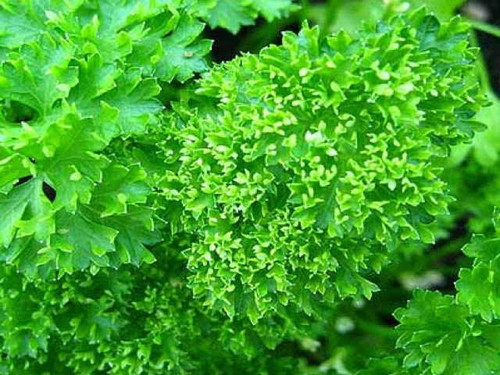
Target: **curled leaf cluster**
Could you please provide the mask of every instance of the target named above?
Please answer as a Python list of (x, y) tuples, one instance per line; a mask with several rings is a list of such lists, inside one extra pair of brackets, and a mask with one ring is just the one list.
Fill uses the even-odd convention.
[(441, 176), (440, 160), (447, 156), (451, 145), (467, 140), (480, 125), (470, 120), (481, 104), (472, 64), (475, 54), (468, 46), (466, 25), (457, 19), (443, 25), (423, 11), (406, 18), (397, 18), (365, 28), (357, 40), (342, 32), (322, 39), (318, 29), (305, 26), (299, 34), (285, 33), (282, 45), (266, 48), (260, 54), (243, 56), (213, 69), (200, 80), (197, 94), (207, 107), (173, 118), (165, 150), (174, 160), (160, 185), (169, 203), (182, 206), (179, 226), (196, 237), (185, 253), (192, 276), (189, 282), (194, 294), (211, 308), (225, 311), (229, 317), (245, 315), (254, 323), (264, 316), (294, 310), (311, 314), (324, 303), (348, 297), (370, 297), (377, 287), (366, 277), (390, 261), (390, 252), (404, 241), (434, 242), (434, 237), (428, 225), (438, 215), (446, 213), (450, 197)]

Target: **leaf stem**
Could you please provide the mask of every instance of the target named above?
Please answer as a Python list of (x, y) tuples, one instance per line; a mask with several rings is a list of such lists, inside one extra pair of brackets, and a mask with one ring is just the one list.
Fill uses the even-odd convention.
[(474, 29), (487, 33), (496, 37), (500, 38), (500, 27), (495, 26), (481, 21), (469, 18), (467, 18), (467, 21), (471, 24)]

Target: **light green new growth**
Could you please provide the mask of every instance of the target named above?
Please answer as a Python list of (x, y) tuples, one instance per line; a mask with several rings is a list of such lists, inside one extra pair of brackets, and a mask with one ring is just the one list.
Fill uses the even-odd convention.
[(177, 106), (180, 115), (174, 118), (164, 147), (165, 153), (175, 159), (161, 184), (168, 205), (179, 206), (180, 218), (170, 225), (195, 236), (193, 242), (184, 252), (191, 272), (190, 288), (209, 308), (226, 312), (229, 317), (246, 315), (254, 323), (266, 316), (286, 316), (290, 310), (312, 314), (325, 303), (348, 297), (370, 296), (378, 289), (369, 279), (369, 274), (380, 270), (390, 259), (389, 253), (402, 241), (434, 242), (433, 236), (427, 225), (437, 215), (447, 213), (447, 204), (451, 199), (441, 178), (440, 160), (448, 154), (449, 146), (470, 138), (480, 125), (470, 120), (481, 104), (472, 63), (476, 52), (468, 47), (466, 25), (457, 18), (441, 25), (436, 18), (420, 11), (407, 18), (400, 17), (365, 28), (357, 40), (342, 32), (325, 39), (320, 38), (318, 29), (305, 26), (299, 35), (285, 33), (282, 46), (270, 46), (257, 55), (247, 55), (215, 68), (200, 81), (197, 100), (206, 104), (198, 110), (189, 110), (189, 104)]

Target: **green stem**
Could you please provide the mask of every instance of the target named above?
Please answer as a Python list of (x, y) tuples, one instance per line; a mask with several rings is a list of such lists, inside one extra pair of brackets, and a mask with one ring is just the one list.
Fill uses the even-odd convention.
[(470, 24), (471, 24), (474, 29), (487, 33), (496, 37), (500, 38), (500, 28), (481, 21), (468, 18), (467, 19)]
[(447, 242), (446, 244), (434, 250), (429, 254), (427, 258), (428, 262), (434, 261), (453, 253), (460, 253), (462, 248), (467, 242), (467, 237), (461, 237), (451, 241)]
[(328, 0), (326, 11), (328, 15), (325, 20), (325, 22), (323, 26), (323, 29), (325, 33), (330, 33), (331, 31), (332, 26), (335, 22), (337, 18), (338, 11), (342, 3), (336, 0), (330, 0), (329, 2)]
[[(487, 92), (493, 92), (493, 88), (492, 88), (487, 68), (483, 53), (482, 51), (478, 54), (477, 63), (477, 67), (478, 73), (483, 89)], [(471, 37), (471, 41), (474, 46), (479, 48), (479, 44), (478, 39), (476, 33), (472, 33)]]
[(384, 326), (374, 323), (366, 321), (358, 321), (357, 323), (359, 327), (360, 328), (364, 331), (373, 335), (387, 337), (393, 339), (397, 337), (397, 333), (393, 327), (388, 327)]

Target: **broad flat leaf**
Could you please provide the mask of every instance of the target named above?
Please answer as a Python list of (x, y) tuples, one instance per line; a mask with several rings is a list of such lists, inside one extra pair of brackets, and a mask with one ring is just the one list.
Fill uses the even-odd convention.
[[(116, 173), (116, 180), (111, 179), (102, 189), (97, 189), (98, 193), (93, 201), (94, 206), (78, 205), (74, 212), (68, 212), (63, 209), (55, 211), (41, 189), (41, 180), (33, 179), (13, 189), (6, 197), (0, 196), (0, 211), (6, 214), (0, 234), (1, 246), (5, 247), (0, 254), (0, 258), (17, 266), (31, 276), (45, 272), (46, 267), (54, 267), (63, 274), (90, 267), (117, 267), (124, 262), (136, 265), (153, 262), (155, 258), (145, 246), (156, 244), (160, 239), (154, 228), (153, 210), (137, 204), (144, 203), (149, 190), (142, 181), (144, 177), (142, 170), (135, 166), (130, 169), (116, 165), (107, 169), (107, 173)], [(110, 190), (112, 185), (123, 198), (113, 197)]]
[(40, 252), (39, 264), (55, 260), (55, 267), (62, 272), (70, 273), (76, 270), (88, 268), (92, 264), (101, 267), (105, 267), (109, 265), (109, 253), (115, 252), (114, 241), (119, 232), (100, 223), (94, 212), (85, 207), (81, 207), (74, 213), (69, 213), (65, 211), (59, 211), (56, 218), (57, 232), (51, 238), (51, 242), (50, 246)]
[(161, 89), (154, 78), (143, 78), (142, 69), (132, 68), (125, 73), (114, 64), (104, 64), (100, 56), (94, 55), (87, 61), (81, 61), (80, 84), (71, 91), (68, 101), (83, 117), (93, 119), (96, 126), (107, 142), (118, 136), (126, 137), (132, 134), (144, 132), (150, 126), (157, 123), (156, 117), (163, 107), (156, 97)]
[(486, 131), (477, 134), (473, 141), (472, 147), (475, 159), (483, 166), (492, 166), (499, 160), (500, 146), (500, 99), (493, 93), (489, 93), (489, 98), (492, 104), (489, 106), (481, 110), (476, 117), (477, 121), (484, 123), (487, 127)]
[(153, 216), (153, 210), (143, 207), (131, 206), (126, 213), (102, 218), (102, 223), (114, 229), (118, 232), (115, 242), (116, 250), (119, 261), (115, 264), (128, 263), (138, 266), (144, 263), (153, 263), (155, 259), (154, 255), (144, 245), (153, 245), (159, 242), (160, 238), (154, 227)]
[(161, 58), (156, 65), (156, 71), (160, 79), (168, 82), (175, 78), (182, 82), (186, 81), (196, 73), (206, 71), (208, 67), (204, 57), (211, 51), (212, 42), (207, 40), (197, 40), (204, 28), (203, 24), (191, 18), (183, 17), (174, 32), (162, 39), (162, 44), (163, 52)]
[(2, 98), (20, 102), (36, 111), (39, 116), (44, 116), (51, 111), (55, 102), (68, 96), (70, 89), (77, 84), (77, 68), (69, 65), (74, 53), (74, 47), (69, 43), (63, 40), (56, 41), (45, 33), (39, 40), (22, 46), (19, 51), (10, 53), (6, 61), (2, 62), (0, 66), (0, 88)]
[(461, 269), (459, 275), (459, 279), (456, 283), (456, 287), (458, 291), (457, 297), (459, 301), (469, 306), (472, 313), (478, 314), (484, 319), (490, 322), (494, 319), (500, 318), (500, 238), (486, 239), (482, 236), (475, 236), (472, 240), (470, 244), (466, 245), (463, 250), (466, 255), (475, 258), (472, 268), (468, 269)]
[(497, 235), (499, 235), (500, 233), (500, 208), (497, 206), (495, 206), (493, 212), (493, 216), (492, 221)]
[(35, 12), (28, 6), (26, 6), (26, 1), (15, 1), (2, 1), (0, 4), (0, 25), (2, 25), (2, 29), (0, 31), (0, 48), (4, 47), (9, 49), (16, 48), (24, 44), (35, 41), (39, 36), (41, 32), (45, 29), (43, 21), (36, 12)]
[(271, 21), (277, 18), (285, 16), (298, 8), (291, 0), (185, 0), (186, 7), (189, 12), (199, 17), (208, 23), (213, 28), (219, 27), (227, 29), (233, 33), (237, 33), (242, 26), (251, 25), (258, 16), (262, 15), (267, 21)]
[(3, 249), (0, 246), (0, 259), (8, 264), (15, 265), (16, 269), (20, 271), (25, 275), (32, 279), (39, 278), (43, 279), (47, 277), (51, 274), (51, 265), (47, 266), (43, 266), (39, 265), (40, 251), (46, 247), (46, 242), (37, 240), (32, 236), (25, 236), (27, 237), (16, 238), (8, 247)]
[(275, 19), (280, 17), (287, 16), (289, 12), (298, 9), (298, 6), (294, 5), (292, 0), (252, 0), (251, 6), (268, 21), (271, 21)]
[(355, 33), (359, 30), (363, 22), (375, 22), (382, 19), (382, 18), (387, 6), (383, 1), (375, 0), (353, 0), (349, 1), (342, 1), (335, 15), (335, 20), (333, 24), (332, 30), (338, 30), (342, 29), (346, 31)]
[(147, 174), (139, 165), (133, 165), (129, 168), (117, 164), (113, 164), (104, 170), (103, 178), (103, 182), (97, 186), (92, 197), (92, 204), (100, 207), (101, 217), (127, 213), (127, 207), (132, 204), (145, 203), (150, 192), (150, 189), (146, 182)]
[[(117, 266), (124, 261), (139, 264), (153, 259), (144, 244), (153, 242), (145, 233), (153, 231), (153, 213), (144, 207), (151, 192), (147, 186), (145, 172), (124, 156), (114, 154), (130, 137), (146, 133), (159, 122), (159, 113), (165, 108), (157, 98), (160, 92), (158, 67), (169, 65), (160, 58), (168, 58), (171, 66), (169, 79), (188, 79), (193, 73), (206, 69), (202, 57), (208, 52), (209, 44), (198, 39), (203, 25), (185, 14), (180, 3), (164, 0), (115, 1), (103, 0), (24, 0), (20, 2), (6, 0), (0, 2), (0, 18), (10, 25), (0, 24), (0, 190), (6, 217), (1, 236), (2, 258), (34, 276), (38, 269), (56, 266), (63, 272), (94, 266)], [(116, 229), (103, 223), (103, 219), (116, 218), (125, 234), (118, 238)], [(145, 232), (138, 236), (129, 233), (128, 228)], [(135, 66), (133, 54), (140, 54), (141, 60)], [(44, 191), (52, 188), (50, 202)], [(92, 194), (96, 188), (99, 195), (92, 202)], [(14, 31), (25, 32), (22, 38), (14, 35)], [(131, 168), (121, 166), (118, 158)], [(30, 178), (29, 182), (14, 186)], [(149, 69), (143, 61), (151, 63)]]
[(431, 11), (435, 13), (438, 17), (444, 21), (448, 20), (456, 14), (461, 5), (463, 5), (467, 0), (410, 0), (409, 2), (415, 9), (420, 7), (424, 5)]
[(237, 33), (241, 27), (253, 24), (254, 20), (258, 13), (253, 9), (245, 6), (247, 2), (243, 0), (214, 0), (212, 1), (200, 1), (202, 6), (199, 5), (195, 6), (197, 10), (196, 14), (208, 22), (209, 26), (213, 28), (219, 27), (227, 29), (233, 33)]
[(8, 247), (15, 237), (21, 237), (33, 235), (36, 240), (43, 242), (55, 231), (55, 227), (54, 220), (52, 216), (52, 206), (49, 200), (45, 196), (42, 189), (42, 180), (36, 178), (28, 181), (21, 185), (16, 187), (6, 194), (0, 194), (0, 211), (1, 215), (0, 236), (0, 246)]
[(406, 370), (402, 369), (401, 361), (395, 357), (386, 357), (388, 358), (377, 359), (373, 359), (368, 362), (366, 369), (356, 372), (356, 375), (410, 375), (412, 374), (417, 375), (421, 375), (419, 371), (410, 369)]
[(47, 181), (56, 191), (55, 205), (57, 209), (64, 207), (69, 210), (75, 210), (78, 201), (85, 203), (90, 202), (91, 192), (97, 182), (102, 181), (102, 171), (109, 161), (105, 157), (96, 153), (104, 148), (106, 143), (94, 122), (89, 119), (83, 120), (73, 114), (68, 114), (48, 129), (41, 141), (43, 158), (36, 160), (38, 173), (45, 177)]
[(68, 102), (75, 103), (82, 112), (92, 114), (92, 109), (87, 108), (91, 103), (102, 95), (114, 89), (117, 85), (116, 81), (123, 73), (123, 69), (119, 68), (117, 63), (114, 62), (110, 63), (103, 60), (102, 56), (98, 54), (94, 54), (85, 59), (78, 60), (79, 68), (78, 85), (71, 90)]
[(404, 349), (407, 353), (404, 362), (404, 367), (411, 368), (419, 366), (421, 370), (428, 368), (432, 374), (441, 375), (468, 375), (472, 374), (483, 375), (489, 375), (500, 370), (500, 357), (498, 337), (498, 326), (475, 321), (470, 315), (467, 307), (459, 304), (450, 296), (443, 296), (437, 292), (423, 291), (419, 290), (414, 293), (414, 297), (408, 304), (407, 308), (396, 310), (395, 316), (401, 324), (396, 328), (400, 336), (397, 342), (397, 347)]
[(160, 18), (150, 25), (150, 29), (140, 45), (135, 46), (133, 53), (128, 57), (128, 61), (133, 64), (142, 68), (147, 73), (153, 74), (163, 81), (169, 82), (175, 79), (183, 82), (190, 78), (196, 73), (202, 72), (208, 69), (208, 67), (205, 57), (210, 51), (212, 42), (204, 39), (199, 39), (204, 28), (204, 24), (186, 14), (182, 14), (180, 18), (176, 18), (174, 22), (167, 23)]
[(466, 144), (458, 145), (453, 148), (449, 163), (451, 167), (458, 166), (470, 153), (478, 163), (485, 167), (493, 167), (499, 159), (500, 147), (500, 100), (495, 93), (491, 92), (486, 93), (491, 105), (485, 107), (475, 116), (475, 120), (486, 125), (486, 130), (482, 132), (477, 133), (471, 144)]
[(16, 183), (21, 178), (29, 176), (34, 173), (34, 166), (28, 157), (6, 148), (0, 146), (0, 193), (2, 190), (6, 192), (12, 188), (14, 183)]
[(135, 44), (139, 42), (147, 35), (148, 27), (147, 22), (156, 17), (161, 17), (164, 24), (168, 25), (173, 15), (168, 9), (169, 0), (160, 0), (156, 1), (144, 0), (120, 0), (118, 5), (116, 1), (106, 0), (93, 0), (83, 3), (82, 12), (88, 12), (93, 15), (93, 19), (87, 23), (87, 28), (81, 26), (76, 29), (81, 33), (84, 39), (93, 45), (93, 49), (89, 46), (85, 47), (100, 53), (106, 61), (112, 61), (125, 58), (132, 53)]
[[(61, 210), (56, 213), (49, 211), (50, 215), (45, 222), (32, 220), (33, 224), (22, 221), (16, 225), (29, 228), (33, 231), (37, 229), (36, 234), (51, 234), (39, 241), (18, 235), (16, 240), (10, 244), (2, 258), (11, 263), (16, 264), (24, 271), (32, 275), (37, 273), (37, 268), (46, 264), (57, 269), (63, 273), (70, 273), (76, 270), (87, 268), (91, 265), (103, 267), (110, 266), (109, 253), (115, 252), (114, 241), (117, 234), (116, 230), (101, 224), (95, 214), (86, 208), (81, 207), (73, 213)], [(44, 224), (43, 230), (39, 229)]]
[[(118, 135), (126, 137), (135, 133), (142, 133), (151, 126), (157, 124), (159, 112), (163, 109), (163, 105), (156, 97), (160, 92), (160, 87), (155, 78), (146, 78), (142, 77), (141, 68), (134, 68), (123, 74), (116, 82), (116, 88), (99, 97), (101, 107), (103, 108), (102, 113), (102, 119), (98, 117), (97, 121), (101, 130), (105, 132), (109, 122), (113, 122), (119, 131)], [(115, 119), (109, 114), (115, 112)]]

